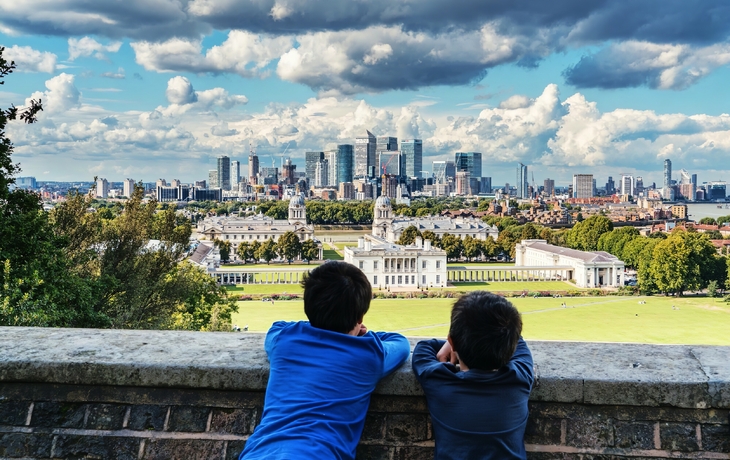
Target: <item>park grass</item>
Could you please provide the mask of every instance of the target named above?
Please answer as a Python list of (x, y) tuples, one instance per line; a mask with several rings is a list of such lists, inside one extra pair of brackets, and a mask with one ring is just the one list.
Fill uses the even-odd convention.
[(325, 249), (327, 248), (323, 249), (323, 259), (328, 260), (343, 260), (344, 258), (343, 256), (339, 254), (336, 250), (332, 249)]
[(537, 281), (523, 282), (508, 281), (504, 282), (454, 282), (453, 285), (443, 289), (450, 291), (464, 291), (485, 290), (495, 292), (517, 292), (526, 291), (530, 292), (547, 291), (567, 291), (580, 290), (573, 284), (562, 281)]
[[(528, 340), (544, 340), (673, 344), (730, 345), (730, 306), (722, 301), (710, 298), (632, 297), (607, 296), (603, 297), (547, 298), (514, 298), (510, 299), (523, 314), (523, 336)], [(365, 318), (365, 324), (372, 330), (398, 331), (408, 336), (443, 337), (448, 333), (449, 313), (455, 299), (377, 299), (372, 301), (370, 310)], [(250, 331), (265, 332), (275, 320), (304, 320), (303, 301), (278, 301), (274, 304), (252, 301), (239, 303), (239, 312), (233, 315), (233, 324), (248, 325)], [(647, 304), (639, 304), (639, 300), (645, 300)], [(561, 307), (565, 301), (567, 308)]]
[(346, 246), (356, 246), (359, 244), (356, 242), (332, 242), (330, 244), (336, 247), (339, 251), (343, 251)]

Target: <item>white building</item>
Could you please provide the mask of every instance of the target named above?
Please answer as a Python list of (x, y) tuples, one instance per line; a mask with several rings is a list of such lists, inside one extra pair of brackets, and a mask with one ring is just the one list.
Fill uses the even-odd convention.
[(195, 265), (210, 273), (215, 271), (220, 265), (221, 258), (219, 249), (214, 244), (199, 242), (188, 260)]
[(594, 180), (592, 174), (574, 174), (573, 177), (573, 198), (592, 198), (594, 195)]
[(372, 234), (394, 243), (399, 239), (403, 231), (410, 226), (415, 226), (420, 232), (431, 231), (440, 238), (447, 233), (463, 238), (469, 236), (481, 240), (486, 240), (490, 235), (496, 242), (499, 232), (496, 226), (491, 226), (479, 219), (471, 217), (460, 217), (452, 218), (444, 216), (410, 217), (399, 216), (394, 218), (391, 203), (389, 197), (381, 196), (376, 201), (374, 208), (374, 215), (372, 229)]
[(131, 197), (134, 192), (135, 188), (135, 183), (133, 179), (128, 178), (123, 181), (123, 195), (128, 198), (132, 198)]
[(95, 197), (104, 199), (108, 198), (110, 186), (108, 181), (104, 178), (98, 178), (96, 184)]
[(344, 260), (362, 270), (374, 288), (378, 289), (418, 290), (433, 287), (445, 287), (447, 282), (447, 260), (445, 251), (431, 246), (431, 242), (418, 237), (413, 245), (404, 246), (391, 243), (382, 238), (370, 235), (366, 235), (359, 239), (357, 247), (346, 246), (344, 250)]
[(552, 245), (543, 240), (524, 240), (516, 245), (516, 267), (572, 267), (572, 276), (578, 287), (586, 288), (607, 286), (612, 287), (624, 286), (624, 262), (609, 253), (600, 251), (586, 252)]
[(260, 214), (255, 216), (247, 217), (224, 216), (208, 217), (198, 223), (196, 231), (201, 239), (212, 241), (217, 239), (231, 241), (231, 254), (236, 254), (239, 243), (245, 241), (249, 242), (258, 241), (262, 243), (272, 237), (276, 242), (285, 232), (292, 231), (297, 235), (300, 241), (314, 239), (314, 227), (306, 223), (306, 212), (304, 200), (300, 194), (290, 200), (287, 220), (274, 219)]

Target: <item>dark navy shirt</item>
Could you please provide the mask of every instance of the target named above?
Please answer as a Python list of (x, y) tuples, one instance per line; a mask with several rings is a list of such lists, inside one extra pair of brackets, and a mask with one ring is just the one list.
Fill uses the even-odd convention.
[(408, 357), (410, 349), (409, 341), (399, 333), (369, 332), (363, 336), (357, 337), (316, 328), (304, 321), (300, 322), (275, 322), (265, 338), (265, 348), (271, 364), (262, 420), (246, 443), (240, 459), (353, 459), (362, 432), (371, 394), (379, 380), (402, 365)]
[(450, 363), (442, 363), (437, 360), (437, 354), (445, 342), (433, 339), (418, 343), (414, 349), (412, 361), (413, 369), (425, 392), (435, 434), (435, 460), (508, 459), (525, 459), (524, 435), (528, 414), (528, 401), (534, 377), (532, 355), (526, 343), (521, 338), (511, 360), (507, 365), (497, 371), (486, 371), (475, 369), (463, 372)]

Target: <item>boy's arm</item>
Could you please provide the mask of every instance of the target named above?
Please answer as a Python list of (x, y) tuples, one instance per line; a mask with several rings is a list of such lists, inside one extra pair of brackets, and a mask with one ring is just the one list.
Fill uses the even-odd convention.
[(275, 342), (283, 328), (292, 323), (284, 321), (278, 321), (273, 323), (266, 335), (264, 345), (267, 356), (271, 356), (271, 355)]
[(439, 364), (437, 356), (438, 353), (446, 341), (435, 339), (430, 340), (422, 341), (418, 342), (414, 348), (412, 359), (412, 368), (417, 377), (419, 377), (431, 367)]
[(520, 338), (514, 354), (510, 362), (525, 379), (532, 385), (534, 378), (534, 368), (532, 355), (527, 344), (521, 336)]
[(407, 338), (406, 338), (400, 334), (384, 332), (376, 332), (375, 335), (377, 335), (381, 341), (384, 353), (383, 377), (389, 374), (401, 366), (407, 359), (410, 353), (410, 344)]

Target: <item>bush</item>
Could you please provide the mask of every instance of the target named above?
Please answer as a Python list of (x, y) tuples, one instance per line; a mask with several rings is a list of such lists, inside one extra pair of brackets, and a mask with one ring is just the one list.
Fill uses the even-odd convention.
[(717, 281), (713, 280), (708, 283), (707, 289), (707, 293), (708, 297), (713, 297), (711, 298), (717, 297), (718, 284)]

